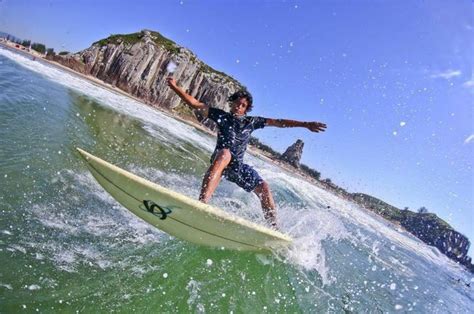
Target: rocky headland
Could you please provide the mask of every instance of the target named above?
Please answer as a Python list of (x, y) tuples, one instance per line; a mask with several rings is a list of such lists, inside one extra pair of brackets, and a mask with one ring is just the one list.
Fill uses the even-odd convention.
[(423, 212), (414, 212), (407, 209), (402, 210), (388, 204), (372, 196), (360, 193), (350, 194), (354, 200), (366, 208), (399, 225), (429, 245), (434, 246), (451, 259), (467, 267), (474, 274), (474, 266), (471, 259), (467, 254), (470, 246), (470, 242), (467, 237), (455, 230), (446, 222), (433, 213)]
[[(233, 78), (208, 66), (191, 51), (162, 36), (159, 32), (144, 30), (137, 33), (111, 36), (93, 43), (91, 47), (73, 54), (48, 54), (46, 58), (84, 75), (95, 78), (121, 90), (156, 108), (169, 110), (187, 120), (198, 121), (212, 129), (214, 125), (182, 104), (180, 99), (167, 85), (165, 79), (170, 74), (168, 64), (177, 65), (172, 74), (184, 89), (196, 98), (215, 107), (228, 110), (227, 96), (237, 90), (246, 88)], [(320, 180), (320, 172), (300, 163), (304, 145), (300, 139), (283, 154), (276, 152), (270, 147), (253, 138), (251, 144), (266, 156), (284, 163), (296, 172), (313, 180), (319, 185), (376, 213), (407, 230), (429, 245), (435, 246), (444, 254), (453, 260), (465, 266), (474, 274), (474, 266), (467, 254), (470, 244), (466, 237), (453, 229), (450, 225), (432, 213), (417, 213), (407, 210), (401, 210), (369, 195), (357, 193), (352, 194), (328, 180)]]
[(180, 86), (201, 101), (223, 109), (229, 109), (226, 100), (229, 94), (245, 87), (231, 77), (208, 66), (191, 51), (162, 36), (160, 33), (146, 30), (137, 33), (122, 35), (114, 35), (96, 42), (90, 47), (75, 54), (59, 55), (49, 55), (48, 58), (81, 73), (95, 77), (140, 99), (151, 106), (182, 111), (181, 114), (195, 115), (182, 107), (181, 100), (167, 85), (165, 78), (170, 74), (167, 69), (169, 64), (174, 64), (175, 68), (172, 74), (177, 80)]

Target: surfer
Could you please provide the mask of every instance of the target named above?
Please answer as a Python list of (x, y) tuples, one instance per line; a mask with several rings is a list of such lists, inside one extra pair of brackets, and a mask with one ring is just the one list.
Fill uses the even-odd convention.
[(202, 116), (211, 119), (217, 124), (218, 132), (216, 147), (211, 157), (211, 164), (204, 177), (199, 198), (201, 202), (208, 203), (223, 175), (228, 180), (235, 183), (248, 192), (254, 192), (260, 200), (265, 219), (274, 227), (277, 228), (276, 207), (269, 186), (252, 167), (244, 163), (243, 159), (251, 134), (254, 130), (270, 126), (282, 128), (297, 127), (303, 127), (313, 132), (323, 132), (326, 128), (326, 124), (318, 122), (306, 122), (283, 119), (273, 119), (246, 115), (253, 109), (253, 99), (250, 93), (245, 90), (238, 91), (227, 98), (231, 105), (230, 113), (220, 109), (211, 107), (199, 101), (178, 86), (174, 78), (168, 76), (167, 81), (169, 86), (188, 106), (199, 111)]

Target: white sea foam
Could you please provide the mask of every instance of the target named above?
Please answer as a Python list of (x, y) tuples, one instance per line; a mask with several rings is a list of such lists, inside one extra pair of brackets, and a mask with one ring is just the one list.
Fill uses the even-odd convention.
[[(325, 260), (325, 252), (322, 242), (326, 240), (337, 241), (344, 239), (349, 240), (355, 244), (365, 246), (371, 259), (385, 268), (389, 268), (396, 273), (402, 273), (406, 276), (414, 276), (417, 271), (402, 263), (392, 255), (397, 253), (392, 247), (405, 249), (424, 258), (430, 262), (444, 267), (449, 266), (452, 270), (459, 271), (461, 268), (433, 247), (428, 246), (415, 237), (383, 219), (353, 203), (320, 188), (296, 176), (287, 173), (278, 169), (273, 165), (262, 162), (251, 156), (248, 161), (258, 165), (260, 174), (267, 180), (276, 194), (280, 191), (285, 191), (286, 195), (292, 195), (305, 205), (301, 208), (294, 208), (294, 201), (279, 209), (278, 213), (283, 231), (289, 232), (295, 239), (295, 244), (291, 249), (289, 255), (290, 260), (306, 269), (316, 269), (325, 283), (331, 283), (331, 271)], [(370, 239), (384, 239), (388, 248), (381, 257), (378, 253), (381, 243)], [(349, 231), (345, 225), (346, 223), (352, 226)], [(362, 234), (360, 230), (365, 230)]]
[(78, 266), (82, 265), (93, 266), (103, 269), (106, 269), (111, 267), (115, 264), (106, 257), (104, 253), (100, 251), (91, 244), (80, 244), (72, 246), (68, 245), (66, 246), (56, 241), (50, 240), (48, 242), (37, 245), (37, 249), (41, 249), (56, 266), (57, 268), (67, 272), (76, 272)]
[(41, 288), (40, 286), (36, 284), (31, 284), (33, 285), (28, 286), (28, 290), (32, 291), (36, 290), (40, 290)]
[(145, 178), (152, 182), (159, 182), (159, 184), (165, 187), (175, 190), (179, 190), (183, 194), (193, 198), (197, 198), (199, 191), (198, 186), (200, 185), (200, 181), (196, 177), (189, 175), (184, 175), (176, 173), (166, 173), (158, 169), (149, 167), (142, 167), (132, 164), (127, 167), (129, 171)]
[(191, 279), (188, 283), (186, 287), (186, 289), (189, 293), (189, 297), (187, 301), (188, 306), (190, 311), (196, 311), (200, 313), (204, 313), (205, 312), (205, 308), (204, 307), (201, 303), (197, 302), (199, 298), (199, 294), (201, 289), (201, 283), (195, 280)]
[(15, 252), (15, 251), (20, 252), (24, 254), (28, 253), (27, 252), (27, 251), (24, 247), (17, 244), (11, 244), (7, 249), (8, 251)]
[[(68, 185), (66, 189), (72, 189), (68, 193), (72, 195), (76, 194), (89, 195), (89, 198), (96, 198), (104, 205), (99, 208), (76, 208), (72, 211), (68, 203), (33, 204), (30, 211), (31, 217), (37, 220), (42, 226), (47, 228), (45, 232), (54, 234), (46, 238), (40, 238), (35, 243), (35, 236), (28, 239), (27, 245), (35, 250), (37, 259), (49, 259), (60, 269), (69, 272), (76, 272), (78, 266), (85, 265), (106, 269), (114, 266), (114, 260), (109, 257), (109, 253), (96, 246), (93, 241), (89, 242), (75, 241), (75, 237), (100, 238), (100, 243), (108, 243), (109, 250), (127, 243), (142, 245), (148, 243), (157, 243), (162, 241), (164, 233), (152, 227), (122, 208), (106, 193), (100, 187), (89, 174), (81, 173), (75, 173), (66, 169), (59, 176), (58, 181)], [(68, 240), (55, 236), (60, 234), (68, 235)], [(12, 245), (17, 251), (19, 245)], [(26, 254), (26, 248), (21, 250)]]

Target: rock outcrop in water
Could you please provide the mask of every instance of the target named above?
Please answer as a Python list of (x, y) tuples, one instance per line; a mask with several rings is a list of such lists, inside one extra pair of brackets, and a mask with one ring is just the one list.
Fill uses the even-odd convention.
[(303, 151), (304, 143), (302, 140), (298, 139), (295, 143), (288, 147), (281, 157), (281, 160), (288, 162), (291, 165), (299, 169), (300, 169), (300, 162), (302, 155)]
[(107, 38), (96, 42), (90, 47), (75, 54), (63, 56), (57, 55), (49, 58), (83, 74), (91, 75), (124, 91), (138, 98), (151, 105), (171, 109), (176, 108), (182, 100), (167, 86), (165, 79), (168, 75), (167, 66), (172, 62), (177, 65), (173, 75), (180, 85), (197, 99), (213, 106), (228, 109), (226, 101), (228, 95), (245, 86), (226, 74), (213, 69), (197, 58), (196, 54), (164, 37), (160, 33), (146, 30), (137, 33), (122, 35), (113, 35)]
[(439, 249), (443, 254), (465, 266), (474, 274), (474, 266), (471, 259), (467, 254), (470, 246), (470, 242), (467, 237), (456, 231), (446, 222), (432, 213), (417, 213), (407, 210), (401, 210), (382, 201), (366, 194), (357, 193), (352, 195), (355, 200), (363, 205), (367, 208), (373, 211), (389, 220), (399, 224), (411, 233), (426, 243)]

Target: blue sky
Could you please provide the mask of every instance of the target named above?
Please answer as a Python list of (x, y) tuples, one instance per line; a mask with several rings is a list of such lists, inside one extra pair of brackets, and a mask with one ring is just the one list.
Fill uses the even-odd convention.
[(247, 86), (254, 96), (255, 106), (253, 114), (271, 117), (322, 121), (328, 124), (327, 133), (313, 134), (301, 129), (266, 129), (254, 134), (281, 152), (299, 137), (305, 141), (303, 161), (351, 192), (368, 193), (400, 208), (407, 206), (414, 211), (424, 205), (474, 241), (474, 157), (474, 112), (473, 45), (474, 11), (472, 1), (180, 1), (49, 1), (0, 0), (0, 30), (61, 50), (78, 51), (111, 34), (136, 32), (142, 29), (154, 30), (195, 52), (199, 58), (216, 69), (228, 73)]

